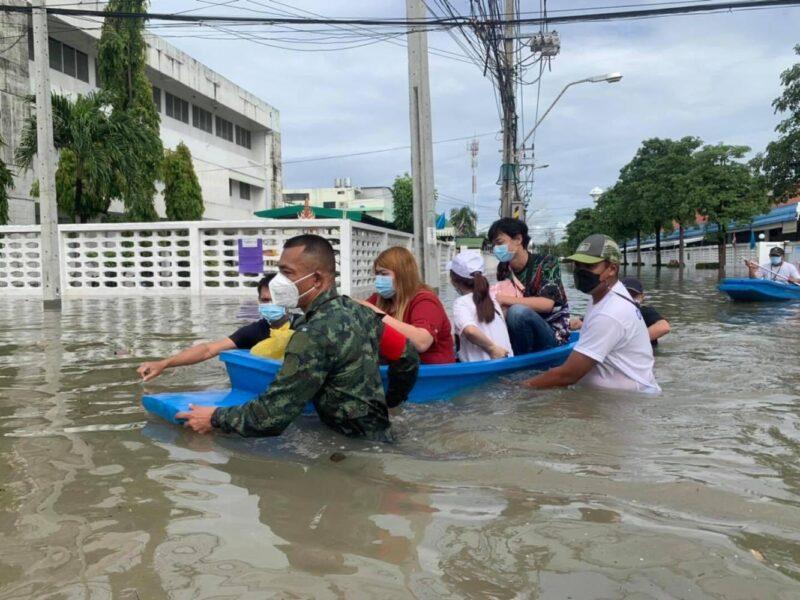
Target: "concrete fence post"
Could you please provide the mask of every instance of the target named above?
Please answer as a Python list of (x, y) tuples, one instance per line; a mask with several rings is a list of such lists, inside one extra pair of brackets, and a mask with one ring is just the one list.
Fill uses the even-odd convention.
[(352, 222), (348, 220), (342, 220), (339, 227), (340, 237), (340, 270), (339, 277), (341, 294), (350, 296), (352, 289), (352, 267), (353, 229)]

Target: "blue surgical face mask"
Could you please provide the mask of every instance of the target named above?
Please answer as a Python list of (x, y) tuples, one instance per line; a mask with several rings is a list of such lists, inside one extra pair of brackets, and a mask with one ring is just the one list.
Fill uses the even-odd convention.
[(387, 299), (392, 298), (396, 292), (392, 276), (380, 275), (375, 276), (375, 287), (377, 292), (382, 298)]
[(497, 260), (501, 262), (510, 262), (514, 256), (514, 253), (510, 251), (507, 244), (501, 245), (495, 245), (493, 248), (493, 253)]
[(283, 318), (286, 314), (286, 307), (276, 305), (272, 303), (264, 303), (259, 305), (259, 312), (262, 317), (269, 322), (275, 322)]
[(782, 260), (782, 256), (770, 256), (770, 261), (773, 266), (777, 266), (781, 264)]

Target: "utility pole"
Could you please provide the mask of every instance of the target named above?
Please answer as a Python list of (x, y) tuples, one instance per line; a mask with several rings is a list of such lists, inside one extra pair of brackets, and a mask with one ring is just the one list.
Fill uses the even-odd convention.
[(49, 54), (47, 12), (45, 8), (45, 0), (35, 0), (32, 12), (32, 18), (34, 45), (34, 65), (37, 130), (37, 167), (36, 172), (39, 182), (39, 197), (41, 224), (41, 248), (40, 253), (42, 273), (43, 303), (45, 308), (60, 308), (60, 282), (58, 232), (58, 217), (55, 188), (55, 151), (53, 137), (51, 95), (49, 76)]
[(517, 201), (517, 167), (515, 159), (516, 155), (517, 121), (514, 86), (515, 44), (514, 31), (515, 27), (512, 23), (516, 16), (516, 0), (505, 0), (504, 9), (504, 15), (506, 23), (504, 27), (504, 63), (502, 69), (503, 75), (500, 81), (501, 85), (500, 93), (503, 116), (503, 157), (501, 171), (501, 217), (512, 217), (512, 204)]
[[(423, 281), (434, 289), (439, 287), (439, 272), (436, 255), (436, 242), (434, 222), (434, 193), (433, 160), (427, 36), (424, 25), (410, 25), (408, 36), (409, 103), (410, 109), (411, 165), (413, 185), (413, 212), (415, 252), (420, 264)], [(423, 21), (426, 15), (422, 0), (406, 0), (407, 18), (411, 21)]]

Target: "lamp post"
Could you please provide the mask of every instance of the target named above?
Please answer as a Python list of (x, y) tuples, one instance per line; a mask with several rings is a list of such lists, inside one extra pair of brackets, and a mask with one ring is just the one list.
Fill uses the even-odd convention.
[(569, 88), (575, 85), (583, 83), (592, 83), (603, 82), (614, 83), (619, 82), (622, 78), (622, 74), (617, 72), (599, 75), (571, 82), (566, 85), (556, 97), (554, 101), (550, 105), (545, 112), (538, 120), (524, 139), (520, 147), (524, 148), (525, 144), (554, 106)]

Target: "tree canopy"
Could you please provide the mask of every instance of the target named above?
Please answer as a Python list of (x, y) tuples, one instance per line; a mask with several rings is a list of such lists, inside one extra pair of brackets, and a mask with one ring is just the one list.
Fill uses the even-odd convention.
[(413, 232), (413, 185), (411, 176), (407, 173), (402, 176), (396, 176), (392, 186), (392, 190), (394, 214), (394, 223), (398, 230), (410, 233)]
[[(784, 89), (782, 94), (772, 102), (775, 112), (787, 115), (775, 128), (780, 135), (779, 139), (769, 143), (760, 166), (763, 170), (767, 186), (772, 192), (775, 200), (784, 201), (800, 193), (800, 62), (781, 72), (780, 79)], [(794, 47), (794, 52), (800, 56), (800, 43)]]
[[(118, 170), (116, 176), (116, 196), (121, 198), (125, 206), (127, 219), (134, 221), (152, 221), (158, 218), (154, 206), (155, 186), (163, 156), (163, 150), (159, 130), (160, 118), (153, 101), (151, 85), (146, 75), (146, 46), (143, 36), (145, 19), (117, 18), (107, 16), (104, 20), (98, 51), (97, 61), (100, 87), (106, 94), (112, 108), (115, 119), (125, 122), (125, 127), (141, 129), (137, 138), (122, 141), (122, 151), (135, 158), (137, 167), (131, 170)], [(105, 12), (146, 13), (148, 6), (147, 0), (109, 0)]]
[(467, 237), (475, 237), (477, 234), (477, 214), (468, 207), (464, 206), (459, 208), (453, 208), (450, 212), (450, 221), (458, 236)]
[(191, 220), (201, 220), (204, 210), (202, 191), (193, 166), (191, 152), (185, 144), (181, 141), (174, 151), (166, 150), (163, 165), (164, 197), (165, 201), (167, 218), (174, 221)]

